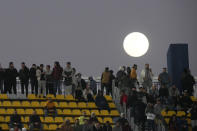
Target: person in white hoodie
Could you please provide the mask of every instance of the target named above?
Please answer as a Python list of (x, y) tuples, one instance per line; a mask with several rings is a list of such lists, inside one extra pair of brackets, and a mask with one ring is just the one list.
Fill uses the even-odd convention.
[(149, 91), (152, 86), (152, 79), (153, 75), (152, 71), (149, 67), (149, 64), (145, 64), (145, 69), (144, 69), (141, 71), (140, 80), (144, 88), (149, 92)]
[(44, 65), (42, 64), (41, 63), (40, 67), (37, 68), (36, 73), (37, 78), (38, 82), (38, 96), (41, 97), (41, 89), (42, 91), (44, 99), (46, 96), (46, 75), (44, 69)]

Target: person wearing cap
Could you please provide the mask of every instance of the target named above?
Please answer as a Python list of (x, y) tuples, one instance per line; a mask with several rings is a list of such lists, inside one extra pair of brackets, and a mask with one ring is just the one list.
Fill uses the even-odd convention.
[(167, 68), (163, 68), (163, 69), (162, 73), (159, 74), (158, 81), (159, 81), (161, 86), (164, 86), (168, 88), (170, 84), (170, 80), (171, 82), (169, 74), (167, 72)]

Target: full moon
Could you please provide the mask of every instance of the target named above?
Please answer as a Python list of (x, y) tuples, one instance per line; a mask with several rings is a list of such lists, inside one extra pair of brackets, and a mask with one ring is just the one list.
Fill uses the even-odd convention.
[(146, 36), (143, 34), (139, 32), (133, 32), (129, 34), (125, 37), (123, 44), (124, 49), (126, 53), (130, 56), (135, 57), (139, 57), (144, 55), (148, 50), (149, 46), (149, 42)]

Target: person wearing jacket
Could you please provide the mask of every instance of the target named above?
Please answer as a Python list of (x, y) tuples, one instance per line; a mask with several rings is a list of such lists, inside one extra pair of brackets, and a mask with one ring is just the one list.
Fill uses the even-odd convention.
[(37, 96), (38, 92), (38, 83), (36, 75), (36, 64), (32, 64), (32, 67), (30, 69), (29, 74), (31, 86), (31, 93), (34, 94), (34, 92)]
[(197, 129), (197, 102), (194, 102), (190, 110), (189, 111), (191, 114), (191, 121), (192, 131), (196, 131)]
[(101, 90), (104, 94), (104, 86), (106, 90), (106, 95), (109, 95), (110, 91), (110, 86), (109, 88), (110, 82), (110, 78), (111, 72), (110, 74), (109, 69), (110, 68), (106, 67), (104, 72), (102, 73), (101, 80)]
[(62, 80), (62, 74), (63, 70), (58, 61), (57, 60), (54, 64), (54, 67), (52, 73), (52, 77), (54, 81), (54, 92), (55, 96), (58, 90), (58, 94), (62, 94), (61, 83), (60, 81)]
[(3, 93), (4, 93), (3, 85), (4, 81), (4, 77), (5, 71), (2, 67), (0, 63), (0, 92)]
[(37, 78), (38, 82), (38, 94), (40, 98), (41, 96), (41, 89), (42, 91), (44, 99), (46, 96), (46, 75), (44, 69), (44, 65), (42, 64), (41, 63), (40, 67), (37, 68), (36, 73)]
[(53, 85), (52, 72), (50, 68), (50, 65), (47, 65), (46, 68), (46, 74), (45, 72), (46, 76), (46, 95), (49, 94), (54, 94), (55, 97), (55, 95), (53, 89)]
[(29, 79), (29, 70), (26, 66), (24, 62), (22, 62), (21, 65), (21, 69), (19, 71), (19, 77), (21, 84), (21, 91), (23, 95), (24, 93), (24, 89), (26, 93), (26, 97), (28, 95), (28, 91)]
[(15, 95), (16, 93), (17, 95), (16, 84), (16, 78), (18, 75), (18, 73), (15, 67), (14, 68), (14, 63), (12, 62), (9, 63), (9, 69), (8, 67), (5, 71), (5, 88), (4, 93), (10, 92), (8, 93), (12, 94), (12, 89)]

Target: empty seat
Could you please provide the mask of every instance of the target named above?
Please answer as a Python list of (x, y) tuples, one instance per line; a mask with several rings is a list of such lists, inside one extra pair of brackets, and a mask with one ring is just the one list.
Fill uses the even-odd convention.
[(44, 117), (40, 117), (41, 122), (44, 122)]
[(31, 106), (36, 108), (40, 107), (40, 103), (36, 101), (32, 101), (31, 104)]
[(56, 95), (56, 99), (61, 100), (65, 99), (64, 96), (65, 95)]
[(63, 123), (63, 118), (61, 117), (55, 117), (55, 122), (58, 123)]
[(110, 108), (116, 108), (116, 107), (114, 103), (108, 103)]
[(78, 108), (86, 108), (87, 107), (85, 102), (79, 102), (78, 104)]
[(37, 114), (39, 115), (43, 115), (44, 114), (43, 109), (36, 109)]
[(67, 102), (59, 102), (59, 107), (62, 108), (67, 108), (68, 106)]
[(14, 114), (14, 109), (7, 109), (6, 114), (10, 115)]
[(0, 122), (4, 122), (4, 117), (2, 116), (0, 116)]
[(72, 109), (72, 114), (75, 115), (81, 115), (82, 114), (80, 110), (78, 109), (74, 109), (73, 111)]
[(173, 115), (176, 115), (176, 112), (174, 111), (167, 111), (167, 112), (164, 110), (161, 112), (162, 116), (167, 117), (169, 117)]
[(36, 99), (38, 98), (34, 95), (36, 94), (28, 94), (28, 97), (26, 98), (31, 99)]
[(7, 94), (1, 94), (0, 97), (0, 99), (8, 99), (8, 98)]
[(72, 115), (71, 110), (69, 109), (64, 109), (62, 112), (62, 114), (67, 115)]
[(94, 112), (96, 116), (99, 116), (100, 114), (98, 110), (91, 110), (91, 113)]
[(54, 99), (55, 98), (53, 94), (47, 94), (48, 95), (45, 97), (50, 98)]
[(25, 113), (24, 109), (16, 109), (18, 114), (20, 115), (24, 115)]
[(29, 101), (23, 101), (22, 103), (22, 107), (31, 107), (31, 105)]
[(44, 131), (48, 130), (49, 129), (47, 124), (43, 124), (43, 127)]
[(21, 103), (18, 101), (13, 101), (12, 104), (13, 107), (21, 107)]
[(83, 109), (82, 112), (86, 112), (86, 115), (90, 116), (91, 114), (89, 110), (85, 109)]
[(56, 124), (50, 124), (48, 128), (50, 129), (48, 130), (56, 130), (57, 126)]
[(53, 123), (54, 121), (53, 117), (45, 117), (45, 123)]
[(76, 102), (69, 102), (68, 107), (71, 108), (77, 108), (77, 106)]
[(10, 122), (10, 116), (7, 116), (4, 118), (5, 122)]
[(178, 117), (185, 116), (187, 114), (183, 111), (178, 111), (176, 115)]
[(96, 104), (93, 102), (88, 102), (87, 104), (87, 108), (97, 108)]
[(9, 128), (8, 129), (8, 124), (1, 124), (2, 131), (3, 130), (8, 130)]
[(108, 101), (112, 101), (112, 97), (108, 95), (105, 95), (106, 100)]
[(109, 114), (108, 110), (101, 110), (100, 113), (100, 115), (104, 116), (108, 116)]
[(6, 114), (6, 110), (4, 109), (0, 109), (0, 114), (2, 115)]
[(29, 123), (29, 116), (24, 116), (26, 117), (21, 117), (22, 122), (27, 123)]
[(104, 124), (105, 123), (108, 121), (110, 122), (108, 123), (113, 123), (113, 121), (111, 117), (105, 117), (103, 120)]
[(169, 123), (170, 118), (169, 120), (169, 118), (165, 118), (165, 121), (168, 125)]
[(103, 119), (101, 117), (97, 117), (98, 121), (101, 123), (103, 123)]
[(75, 98), (71, 95), (68, 95), (64, 98), (69, 101), (73, 101), (74, 99)]
[(74, 123), (74, 121), (72, 117), (65, 117), (65, 120), (70, 120), (70, 123)]
[(43, 107), (47, 106), (46, 105), (46, 102), (42, 101), (41, 103), (40, 101), (40, 106)]
[(63, 114), (61, 109), (57, 109), (57, 113), (58, 115), (62, 115)]
[(10, 101), (3, 101), (2, 106), (5, 107), (11, 107), (12, 105)]
[(33, 109), (26, 109), (25, 111), (26, 115), (32, 115), (34, 111)]
[(120, 116), (119, 112), (116, 110), (111, 110), (110, 115), (113, 116)]

